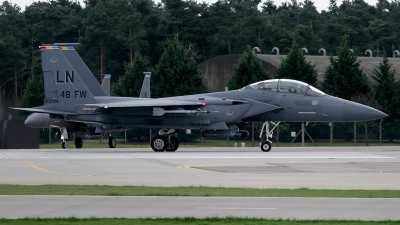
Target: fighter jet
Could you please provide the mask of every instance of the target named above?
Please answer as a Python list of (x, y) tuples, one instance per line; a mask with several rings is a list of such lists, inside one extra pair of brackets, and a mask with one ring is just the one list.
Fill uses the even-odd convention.
[[(82, 70), (70, 63), (67, 56), (76, 50), (71, 46), (45, 45), (40, 46), (45, 85), (45, 105), (32, 108), (15, 108), (19, 110), (50, 114), (51, 118), (63, 119), (63, 121), (95, 125), (95, 134), (110, 134), (121, 129), (142, 128), (159, 129), (158, 135), (152, 138), (151, 143), (152, 149), (157, 152), (166, 151), (176, 151), (179, 146), (179, 140), (173, 135), (183, 129), (193, 129), (202, 130), (202, 137), (218, 137), (222, 138), (239, 137), (249, 137), (248, 131), (242, 129), (246, 122), (263, 122), (267, 124), (280, 121), (295, 122), (349, 122), (374, 120), (388, 117), (385, 113), (367, 106), (328, 95), (314, 87), (310, 85), (299, 81), (287, 79), (275, 79), (262, 81), (248, 85), (238, 90), (162, 98), (136, 98), (124, 97), (96, 96), (88, 86), (101, 86), (96, 82), (88, 83), (88, 79), (82, 79)], [(267, 152), (271, 150), (271, 142), (268, 138), (261, 145), (261, 150)], [(115, 138), (110, 135), (109, 140), (109, 147), (114, 148), (116, 144)], [(63, 135), (67, 136), (67, 129), (61, 129)], [(269, 126), (265, 126), (267, 134), (271, 133)]]

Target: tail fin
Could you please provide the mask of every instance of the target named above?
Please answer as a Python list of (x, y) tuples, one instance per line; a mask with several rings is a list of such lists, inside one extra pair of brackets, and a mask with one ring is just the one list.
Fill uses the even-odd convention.
[(151, 98), (150, 91), (150, 84), (151, 72), (144, 72), (145, 76), (142, 86), (142, 87), (139, 98)]
[[(69, 48), (72, 46), (77, 46), (81, 44), (77, 43), (54, 43), (54, 45), (59, 46), (63, 54), (70, 63), (75, 69), (77, 73), (78, 73), (83, 81), (87, 86), (94, 96), (107, 96), (107, 91), (104, 90), (100, 85), (98, 81), (79, 55), (74, 48), (70, 49)], [(68, 48), (68, 50), (69, 51), (64, 51), (64, 48)]]
[(103, 82), (102, 82), (101, 86), (102, 88), (105, 92), (107, 96), (110, 96), (111, 83), (110, 78), (111, 80), (111, 75), (109, 74), (104, 74)]
[[(72, 51), (76, 53), (74, 48), (71, 46), (44, 45), (40, 47), (42, 58), (42, 67), (44, 75), (45, 95), (45, 103), (57, 103), (63, 106), (69, 106), (79, 104), (85, 104), (96, 103), (94, 96), (81, 77), (80, 72), (72, 65), (63, 53), (70, 51)], [(96, 80), (98, 86), (101, 88)]]

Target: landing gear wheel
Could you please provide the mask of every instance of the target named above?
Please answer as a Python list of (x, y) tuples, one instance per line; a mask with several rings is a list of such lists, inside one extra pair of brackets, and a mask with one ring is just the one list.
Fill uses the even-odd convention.
[(167, 137), (167, 146), (166, 151), (169, 152), (173, 152), (177, 150), (179, 146), (179, 140), (174, 136), (172, 134), (169, 141)]
[(269, 152), (271, 149), (271, 143), (269, 141), (265, 141), (261, 143), (261, 150), (264, 152)]
[(114, 137), (110, 136), (109, 138), (108, 145), (109, 143), (109, 148), (115, 148), (117, 143), (116, 144), (116, 139)]
[(67, 145), (66, 141), (64, 139), (62, 142), (62, 148), (65, 149), (66, 149)]
[(83, 142), (81, 137), (77, 137), (75, 140), (75, 147), (78, 149), (83, 147)]
[(163, 152), (167, 147), (167, 141), (166, 137), (160, 136), (155, 136), (151, 141), (151, 145), (152, 149), (156, 152)]

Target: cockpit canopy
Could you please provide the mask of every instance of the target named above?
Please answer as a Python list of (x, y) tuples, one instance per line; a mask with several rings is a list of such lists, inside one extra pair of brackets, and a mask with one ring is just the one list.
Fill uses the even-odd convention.
[(289, 93), (301, 95), (316, 96), (323, 96), (326, 94), (325, 93), (310, 85), (306, 83), (299, 81), (287, 79), (271, 79), (273, 80), (268, 80), (262, 81), (248, 85), (252, 88), (258, 90), (277, 92)]

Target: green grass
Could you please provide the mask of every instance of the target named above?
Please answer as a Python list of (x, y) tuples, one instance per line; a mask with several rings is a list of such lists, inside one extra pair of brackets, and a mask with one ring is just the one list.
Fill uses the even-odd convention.
[(279, 219), (275, 220), (267, 219), (245, 218), (234, 218), (230, 217), (224, 218), (207, 218), (201, 219), (189, 217), (184, 218), (160, 218), (154, 219), (150, 218), (138, 219), (110, 218), (111, 219), (97, 218), (80, 219), (74, 218), (66, 218), (44, 219), (17, 219), (13, 220), (9, 219), (0, 219), (0, 224), (15, 225), (28, 225), (32, 224), (39, 225), (45, 224), (60, 225), (71, 224), (78, 225), (82, 224), (87, 225), (107, 225), (111, 224), (116, 225), (134, 224), (149, 225), (156, 225), (160, 224), (165, 225), (206, 225), (210, 224), (217, 225), (235, 224), (246, 225), (262, 225), (266, 224), (271, 225), (306, 225), (310, 224), (315, 225), (338, 225), (342, 224), (351, 225), (384, 225), (399, 224), (400, 221), (373, 221), (325, 220), (285, 220)]
[(18, 185), (2, 184), (0, 187), (0, 195), (86, 195), (109, 196), (223, 196), (246, 197), (323, 197), (346, 198), (400, 198), (400, 190), (335, 190), (302, 188), (298, 189), (268, 189), (246, 188), (205, 187), (159, 187), (137, 186), (119, 186), (97, 185)]

